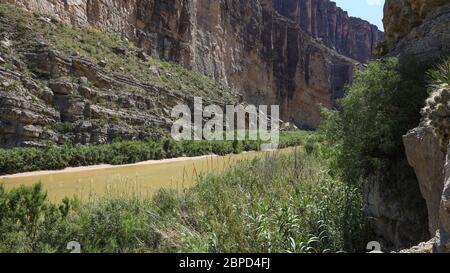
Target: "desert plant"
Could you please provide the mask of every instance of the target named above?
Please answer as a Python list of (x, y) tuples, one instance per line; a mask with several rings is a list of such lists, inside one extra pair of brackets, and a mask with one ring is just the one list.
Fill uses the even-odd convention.
[(428, 74), (430, 78), (431, 82), (429, 89), (430, 91), (430, 96), (426, 101), (426, 105), (422, 110), (422, 115), (426, 123), (429, 123), (437, 136), (444, 151), (445, 152), (450, 141), (450, 60), (449, 58), (436, 66), (436, 68), (430, 70)]

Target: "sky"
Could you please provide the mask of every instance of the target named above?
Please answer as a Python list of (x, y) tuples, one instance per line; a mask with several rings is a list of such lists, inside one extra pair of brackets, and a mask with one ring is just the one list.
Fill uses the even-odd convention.
[(350, 16), (358, 17), (368, 21), (375, 25), (377, 25), (380, 30), (384, 30), (382, 21), (383, 15), (383, 8), (385, 0), (331, 0), (336, 2), (339, 7), (348, 12)]

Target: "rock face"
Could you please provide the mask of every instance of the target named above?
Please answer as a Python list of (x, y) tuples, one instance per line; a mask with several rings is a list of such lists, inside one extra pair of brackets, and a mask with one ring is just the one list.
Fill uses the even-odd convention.
[[(439, 241), (446, 243), (448, 230), (443, 227), (442, 223), (447, 221), (448, 217), (443, 212), (442, 198), (445, 182), (444, 166), (446, 158), (446, 147), (447, 143), (435, 135), (437, 131), (439, 135), (448, 136), (446, 129), (436, 125), (444, 124), (449, 121), (445, 114), (441, 118), (442, 112), (446, 112), (440, 100), (442, 91), (435, 95), (427, 101), (428, 106), (422, 111), (424, 119), (420, 125), (406, 134), (403, 138), (406, 155), (410, 165), (414, 168), (417, 177), (420, 194), (406, 196), (405, 191), (414, 190), (414, 185), (409, 185), (409, 189), (398, 190), (398, 185), (389, 185), (383, 190), (390, 193), (382, 195), (375, 201), (373, 207), (381, 209), (372, 214), (379, 225), (378, 234), (384, 237), (399, 233), (390, 226), (389, 221), (382, 221), (393, 216), (399, 221), (406, 219), (414, 219), (415, 213), (417, 221), (412, 221), (409, 225), (419, 226), (424, 225), (427, 217), (420, 217), (423, 213), (423, 209), (416, 204), (422, 202), (421, 195), (426, 202), (428, 218), (428, 238), (433, 238), (438, 230), (438, 236), (428, 243), (422, 244), (429, 246)], [(385, 40), (380, 48), (386, 56), (396, 56), (403, 60), (411, 58), (418, 64), (428, 65), (450, 54), (450, 2), (446, 0), (386, 0), (384, 14)], [(415, 239), (410, 242), (416, 242), (422, 237), (414, 235), (412, 230), (404, 229), (401, 233)], [(379, 188), (384, 186), (374, 183), (369, 186), (368, 192), (380, 192)], [(397, 215), (392, 213), (392, 207), (401, 212)], [(389, 240), (395, 243), (396, 235)], [(409, 247), (409, 245), (399, 244), (403, 247)]]
[(411, 130), (408, 134), (404, 136), (404, 142), (407, 156), (410, 164), (414, 169), (418, 179), (420, 188), (422, 195), (426, 201), (428, 210), (428, 219), (430, 236), (434, 236), (439, 227), (439, 213), (442, 193), (444, 186), (444, 173), (445, 153), (442, 151), (440, 143), (429, 126), (424, 126)]
[[(419, 148), (407, 150), (408, 156), (416, 171), (423, 195), (427, 202), (429, 215), (431, 239), (430, 242), (421, 244), (427, 246), (425, 250), (423, 249), (417, 252), (428, 252), (431, 247), (432, 252), (443, 253), (450, 253), (450, 144), (447, 153), (445, 157), (441, 149), (435, 150), (436, 154), (434, 157), (428, 150), (422, 150), (428, 148), (435, 149), (439, 143), (437, 139), (431, 132), (428, 126), (413, 129), (405, 138), (405, 144), (407, 147), (414, 142), (420, 141)], [(430, 162), (421, 161), (424, 154), (428, 154)]]
[(434, 251), (447, 253), (450, 252), (450, 148), (448, 134), (450, 128), (448, 116), (445, 108), (435, 107), (437, 105), (450, 103), (450, 97), (443, 96), (443, 91), (448, 90), (448, 86), (435, 86), (431, 98), (427, 100), (427, 106), (422, 110), (423, 120), (419, 127), (410, 131), (404, 138), (404, 142), (409, 163), (414, 167), (419, 183), (422, 194), (427, 203), (430, 236), (433, 237), (436, 233)]
[(444, 253), (450, 253), (450, 146), (449, 144), (445, 168), (445, 183), (441, 201), (440, 216), (440, 231), (439, 242), (437, 246), (437, 251)]
[[(67, 57), (62, 53), (43, 46), (27, 51), (26, 55), (26, 64), (46, 75), (50, 78), (47, 86), (42, 86), (42, 82), (23, 76), (15, 78), (11, 76), (13, 72), (6, 70), (0, 72), (0, 79), (3, 83), (14, 82), (8, 86), (0, 88), (0, 147), (31, 146), (39, 146), (44, 145), (49, 141), (55, 143), (62, 144), (66, 141), (84, 144), (100, 144), (110, 142), (116, 138), (129, 139), (144, 139), (153, 135), (146, 129), (152, 127), (168, 127), (169, 120), (155, 111), (151, 96), (146, 97), (130, 91), (126, 91), (127, 87), (133, 86), (156, 93), (161, 93), (168, 104), (184, 101), (184, 97), (170, 95), (166, 90), (159, 90), (156, 86), (146, 85), (136, 80), (104, 70), (88, 60), (77, 57)], [(80, 81), (72, 80), (78, 75)], [(87, 78), (92, 86), (88, 88)], [(129, 109), (128, 105), (132, 105), (134, 109)], [(114, 89), (114, 94), (108, 94)]]
[[(437, 236), (433, 239), (435, 252), (450, 252), (450, 212), (449, 208), (450, 192), (449, 179), (450, 175), (449, 162), (450, 155), (447, 151), (450, 134), (448, 104), (450, 100), (450, 92), (447, 85), (434, 86), (432, 94), (426, 102), (426, 107), (422, 110), (423, 120), (419, 127), (409, 132), (404, 138), (404, 142), (409, 163), (414, 167), (419, 183), (422, 194), (427, 203), (430, 237)], [(386, 38), (385, 45), (389, 51), (388, 56), (411, 56), (419, 62), (432, 63), (450, 54), (450, 2), (446, 0), (388, 0), (385, 5), (385, 20)]]
[[(408, 177), (400, 176), (388, 181), (377, 177), (369, 177), (364, 184), (365, 212), (368, 217), (370, 224), (378, 242), (385, 248), (391, 250), (396, 250), (404, 248), (425, 240), (430, 237), (426, 223), (427, 215), (426, 205), (421, 195), (418, 185), (414, 185), (415, 179)], [(407, 167), (399, 165), (403, 168)]]
[(336, 3), (326, 0), (273, 0), (273, 6), (279, 13), (297, 22), (302, 29), (314, 37), (319, 39), (328, 47), (336, 49), (339, 53), (364, 63), (371, 59), (374, 49), (383, 39), (383, 33), (375, 26), (366, 21), (353, 17), (348, 16), (347, 12), (336, 6)]
[(385, 6), (385, 11), (384, 23), (386, 32), (385, 37), (387, 47), (389, 51), (389, 55), (411, 55), (418, 59), (425, 60), (430, 60), (439, 58), (444, 54), (450, 54), (450, 18), (450, 2), (447, 0), (387, 0)]
[(396, 43), (402, 38), (410, 33), (412, 29), (422, 24), (426, 20), (427, 16), (433, 13), (446, 4), (448, 4), (448, 0), (387, 0), (384, 9), (385, 18), (384, 16), (384, 22), (386, 33), (386, 40), (392, 43)]
[[(214, 1), (200, 0), (136, 0), (124, 1), (114, 0), (92, 1), (8, 0), (31, 11), (50, 14), (67, 23), (77, 26), (91, 25), (104, 30), (122, 33), (131, 39), (153, 56), (177, 62), (206, 74), (224, 82), (243, 95), (247, 102), (254, 104), (279, 104), (281, 108), (281, 119), (304, 128), (315, 128), (320, 120), (319, 105), (330, 108), (334, 106), (335, 99), (342, 96), (344, 86), (350, 82), (355, 63), (352, 59), (341, 56), (338, 52), (360, 61), (367, 61), (374, 46), (383, 35), (367, 22), (349, 17), (332, 3), (327, 1), (290, 1), (253, 0), (249, 1), (225, 0)], [(308, 17), (303, 16), (303, 7), (307, 7)], [(291, 6), (296, 6), (296, 12), (288, 12)], [(324, 18), (319, 14), (326, 11)], [(306, 19), (298, 20), (298, 16)], [(323, 42), (314, 38), (320, 38)]]

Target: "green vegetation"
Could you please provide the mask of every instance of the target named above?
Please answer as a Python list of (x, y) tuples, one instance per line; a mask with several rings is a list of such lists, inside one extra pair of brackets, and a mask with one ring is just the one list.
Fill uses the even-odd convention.
[(433, 129), (436, 136), (437, 136), (444, 151), (446, 151), (450, 140), (450, 98), (450, 59), (447, 59), (430, 71), (429, 75), (432, 83), (429, 88), (430, 96), (426, 101), (426, 105), (421, 112), (423, 116), (429, 123)]
[[(65, 199), (61, 205), (50, 204), (40, 184), (32, 188), (23, 187), (7, 192), (0, 186), (0, 252), (65, 252), (67, 243), (74, 240), (80, 242), (84, 252), (319, 252), (360, 251), (371, 238), (363, 210), (364, 200), (362, 192), (368, 183), (376, 183), (380, 191), (388, 189), (393, 196), (399, 196), (400, 207), (414, 211), (418, 216), (425, 207), (420, 196), (416, 176), (406, 160), (402, 139), (403, 135), (420, 123), (420, 112), (440, 116), (434, 122), (437, 131), (448, 144), (448, 117), (436, 114), (446, 107), (450, 75), (449, 60), (428, 73), (434, 84), (426, 108), (423, 108), (428, 97), (426, 72), (429, 65), (418, 65), (414, 60), (406, 58), (401, 62), (393, 57), (369, 63), (366, 69), (358, 71), (352, 85), (348, 87), (346, 97), (340, 100), (341, 109), (337, 111), (323, 110), (324, 121), (319, 133), (293, 131), (282, 134), (280, 147), (304, 146), (301, 151), (242, 162), (222, 175), (209, 175), (201, 177), (197, 186), (182, 193), (162, 190), (153, 198), (117, 197), (93, 199), (86, 203)], [(48, 22), (37, 14), (31, 15), (6, 4), (0, 4), (0, 20), (14, 22), (1, 27), (14, 27), (16, 50), (21, 53), (41, 40), (67, 55), (79, 55), (96, 62), (103, 61), (107, 70), (132, 76), (179, 95), (198, 96), (225, 103), (238, 100), (228, 88), (199, 73), (188, 70), (177, 64), (139, 55), (139, 50), (124, 37), (90, 28), (71, 28), (55, 20)], [(260, 149), (261, 141), (188, 141), (178, 142), (168, 139), (140, 141), (117, 141), (110, 144), (85, 146), (68, 144), (61, 146), (49, 145), (43, 148), (17, 148), (0, 151), (0, 175), (39, 170), (51, 170), (100, 164), (125, 164), (148, 160), (211, 154), (222, 155)], [(65, 133), (71, 131), (70, 124), (62, 124), (60, 130)], [(389, 47), (385, 43), (377, 49), (382, 53)], [(143, 91), (136, 87), (126, 87), (137, 92)], [(415, 223), (416, 228), (420, 229), (423, 223)]]
[[(428, 235), (428, 229), (426, 205), (422, 197), (415, 172), (408, 162), (403, 143), (403, 136), (410, 130), (418, 126), (421, 119), (420, 111), (428, 95), (426, 85), (426, 65), (417, 65), (413, 60), (405, 58), (400, 62), (395, 57), (371, 62), (366, 69), (358, 72), (353, 82), (352, 86), (348, 87), (346, 96), (340, 101), (341, 111), (324, 111), (324, 120), (322, 128), (327, 155), (327, 159), (334, 174), (362, 191), (368, 198), (379, 199), (397, 209), (402, 216), (392, 220), (397, 225), (398, 231), (408, 233), (418, 241), (426, 240)], [(385, 247), (395, 247), (386, 243)], [(370, 216), (377, 212), (369, 211)], [(409, 241), (404, 244), (416, 243)], [(415, 223), (412, 227), (411, 222)]]
[[(256, 151), (260, 149), (261, 141), (183, 141), (179, 142), (169, 139), (154, 140), (150, 139), (146, 141), (116, 141), (112, 144), (96, 145), (75, 145), (67, 144), (62, 146), (58, 146), (50, 144), (43, 148), (24, 148), (0, 149), (0, 174), (9, 174), (32, 171), (43, 170), (56, 170), (71, 167), (85, 166), (103, 164), (110, 164), (117, 165), (134, 163), (149, 160), (154, 160), (187, 156), (191, 157), (212, 154), (223, 155), (245, 151)], [(280, 137), (280, 147), (285, 147), (298, 146), (304, 144), (311, 133), (299, 131), (282, 133)]]
[[(195, 96), (199, 96), (213, 100), (230, 102), (237, 101), (231, 94), (231, 90), (223, 85), (200, 73), (186, 68), (176, 63), (164, 61), (147, 56), (145, 60), (138, 58), (139, 49), (125, 38), (113, 33), (108, 33), (92, 28), (73, 28), (61, 23), (54, 23), (56, 27), (44, 22), (40, 21), (38, 23), (43, 32), (44, 37), (48, 40), (50, 44), (63, 51), (68, 54), (77, 53), (97, 62), (106, 61), (107, 65), (106, 68), (116, 72), (134, 76), (142, 81), (146, 81), (156, 85), (181, 94), (189, 94)], [(117, 48), (125, 51), (126, 53), (122, 55), (115, 52)]]
[(420, 120), (420, 111), (427, 95), (424, 70), (407, 61), (401, 64), (394, 57), (383, 60), (371, 62), (366, 69), (358, 72), (352, 85), (348, 88), (346, 96), (340, 102), (342, 107), (341, 111), (324, 111), (325, 121), (322, 128), (329, 144), (336, 146), (334, 166), (340, 171), (347, 181), (359, 182), (361, 178), (377, 177), (383, 180), (406, 180), (415, 181), (415, 176), (412, 169), (406, 161), (403, 144), (402, 137), (409, 130), (417, 126)]
[(0, 252), (66, 252), (67, 243), (74, 240), (80, 242), (83, 252), (329, 252), (361, 250), (368, 238), (362, 237), (366, 226), (362, 211), (362, 199), (357, 189), (331, 176), (328, 168), (319, 156), (298, 151), (287, 155), (273, 155), (240, 163), (222, 175), (210, 175), (202, 177), (196, 187), (179, 194), (173, 191), (161, 190), (154, 198), (141, 199), (130, 197), (113, 197), (102, 199), (93, 199), (86, 203), (66, 199), (60, 206), (49, 204), (39, 184), (32, 188), (19, 188), (7, 193), (0, 187)]
[(432, 87), (436, 85), (440, 85), (445, 84), (450, 85), (450, 57), (448, 57), (448, 58), (442, 61), (433, 68), (429, 70), (428, 75), (430, 79), (431, 84), (431, 88)]

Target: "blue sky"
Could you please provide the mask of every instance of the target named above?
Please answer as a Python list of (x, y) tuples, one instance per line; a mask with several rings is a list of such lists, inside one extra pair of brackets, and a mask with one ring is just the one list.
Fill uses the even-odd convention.
[(331, 0), (337, 3), (337, 5), (348, 12), (350, 16), (358, 17), (366, 20), (377, 26), (383, 31), (382, 17), (383, 19), (383, 8), (385, 0)]

